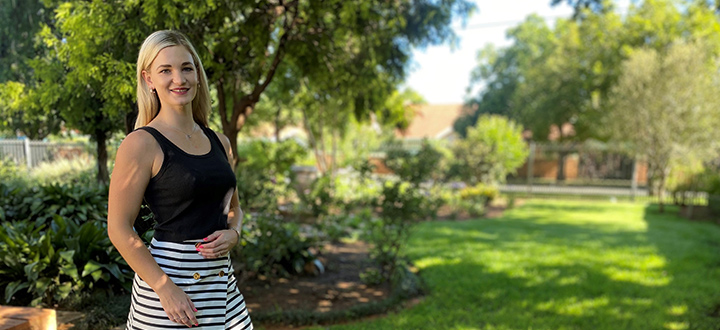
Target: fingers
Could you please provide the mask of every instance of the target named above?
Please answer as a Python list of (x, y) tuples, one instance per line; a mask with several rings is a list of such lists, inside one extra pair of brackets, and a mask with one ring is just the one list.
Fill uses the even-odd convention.
[(203, 240), (209, 243), (202, 243), (196, 250), (200, 253), (199, 254), (206, 258), (219, 258), (224, 256), (228, 253), (230, 249), (230, 245), (227, 241), (227, 235), (222, 231), (216, 231)]
[(187, 304), (185, 304), (176, 312), (171, 314), (173, 315), (168, 317), (172, 322), (185, 325), (189, 327), (198, 326), (199, 324), (196, 317), (194, 312), (197, 312), (197, 310), (192, 302), (189, 297), (186, 296)]
[(189, 311), (181, 311), (180, 313), (172, 317), (170, 317), (170, 321), (176, 323), (185, 325), (189, 327), (200, 325), (199, 324), (193, 312)]
[(174, 285), (161, 294), (158, 294), (162, 306), (167, 315), (168, 319), (173, 323), (182, 324), (191, 327), (199, 324), (194, 314), (197, 310), (190, 297), (177, 286)]
[(199, 254), (206, 258), (214, 259), (219, 258), (220, 258), (227, 255), (229, 250), (225, 248), (218, 247), (214, 249), (202, 248), (199, 249)]
[(221, 236), (222, 233), (220, 231), (216, 231), (207, 237), (203, 239), (203, 241), (208, 242), (212, 242), (214, 241)]
[[(186, 310), (185, 309), (185, 314), (183, 317), (181, 324), (183, 324), (189, 327), (195, 326), (199, 325), (196, 317), (195, 316), (194, 312)], [(197, 310), (193, 307), (192, 306), (192, 310), (196, 311)]]

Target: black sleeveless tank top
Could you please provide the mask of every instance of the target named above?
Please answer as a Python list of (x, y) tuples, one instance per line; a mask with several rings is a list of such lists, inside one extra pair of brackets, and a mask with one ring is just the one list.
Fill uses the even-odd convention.
[(154, 128), (147, 126), (138, 128), (150, 133), (156, 140), (164, 153), (164, 160), (158, 173), (149, 181), (144, 197), (150, 209), (154, 213), (156, 222), (154, 236), (158, 241), (180, 242), (191, 239), (202, 239), (215, 231), (228, 228), (227, 215), (231, 198), (236, 187), (236, 179), (220, 141), (214, 132), (208, 128), (200, 125), (204, 134), (209, 138), (211, 149), (206, 155), (194, 155), (186, 153)]

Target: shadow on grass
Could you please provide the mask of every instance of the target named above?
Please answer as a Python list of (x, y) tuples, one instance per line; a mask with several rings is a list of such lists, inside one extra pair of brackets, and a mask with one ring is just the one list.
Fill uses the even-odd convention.
[[(652, 329), (644, 320), (638, 320), (638, 315), (659, 306), (656, 302), (638, 297), (643, 296), (643, 292), (655, 289), (634, 283), (623, 283), (612, 280), (598, 269), (581, 265), (532, 267), (531, 272), (547, 275), (542, 280), (530, 279), (501, 272), (496, 272), (477, 264), (459, 263), (461, 264), (432, 266), (423, 270), (423, 274), (434, 272), (453, 273), (474, 273), (473, 279), (457, 279), (454, 284), (458, 287), (435, 292), (430, 298), (432, 309), (442, 310), (442, 314), (432, 315), (424, 321), (434, 325), (426, 328), (435, 328), (443, 324), (451, 324), (452, 328), (481, 325), (482, 329)], [(431, 300), (439, 296), (445, 296), (437, 300)]]
[[(417, 318), (425, 322), (412, 324), (413, 317), (403, 325), (429, 329), (449, 323), (451, 328), (480, 325), (482, 329), (720, 329), (720, 319), (712, 315), (720, 296), (719, 249), (720, 228), (716, 225), (691, 223), (670, 214), (658, 214), (652, 206), (645, 209), (641, 220), (633, 218), (637, 226), (625, 229), (618, 225), (605, 226), (601, 221), (575, 224), (534, 219), (533, 212), (556, 211), (560, 214), (608, 213), (608, 204), (531, 204), (532, 212), (510, 212), (502, 218), (463, 222), (440, 222), (431, 225), (432, 230), (422, 230), (414, 239), (423, 243), (410, 253), (419, 263), (432, 292), (426, 305), (409, 313), (425, 313)], [(626, 205), (619, 207), (638, 208)]]
[(648, 228), (646, 235), (649, 241), (656, 246), (661, 254), (668, 260), (665, 270), (673, 280), (669, 287), (674, 290), (665, 298), (679, 302), (686, 308), (681, 308), (690, 320), (686, 323), (689, 329), (720, 329), (720, 226), (714, 223), (692, 221), (678, 216), (679, 208), (672, 205), (665, 205), (665, 212), (660, 213), (658, 204), (650, 204), (644, 208), (643, 219), (646, 223)]

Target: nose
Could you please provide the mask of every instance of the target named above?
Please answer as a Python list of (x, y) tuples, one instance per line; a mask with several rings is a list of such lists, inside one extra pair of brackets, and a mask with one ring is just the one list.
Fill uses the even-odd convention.
[(185, 83), (186, 79), (183, 75), (181, 71), (174, 71), (172, 78), (174, 84), (178, 85), (182, 85)]

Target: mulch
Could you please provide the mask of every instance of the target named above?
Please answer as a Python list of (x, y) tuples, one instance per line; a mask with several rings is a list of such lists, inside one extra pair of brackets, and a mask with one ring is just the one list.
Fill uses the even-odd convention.
[(240, 289), (245, 297), (246, 304), (251, 313), (256, 312), (269, 312), (279, 310), (301, 310), (321, 312), (327, 312), (333, 310), (342, 310), (359, 304), (380, 301), (390, 296), (391, 287), (387, 285), (370, 286), (363, 283), (360, 278), (360, 273), (373, 265), (368, 255), (368, 245), (361, 241), (347, 243), (340, 242), (326, 245), (322, 248), (319, 258), (325, 267), (324, 273), (316, 276), (306, 275), (287, 278), (270, 279), (260, 278), (244, 283)]
[[(296, 310), (323, 312), (345, 310), (356, 305), (371, 302), (377, 302), (390, 297), (391, 289), (388, 284), (377, 286), (370, 286), (363, 283), (360, 278), (360, 273), (373, 265), (369, 256), (367, 243), (361, 241), (326, 244), (322, 249), (319, 257), (326, 269), (323, 274), (316, 276), (305, 275), (288, 278), (271, 279), (261, 278), (246, 282), (239, 288), (245, 297), (252, 318), (253, 313), (264, 312)], [(481, 218), (497, 218), (501, 216), (506, 208), (504, 204), (494, 204), (487, 206), (485, 215)], [(302, 329), (305, 327), (271, 324), (260, 324), (266, 330), (277, 330)], [(460, 214), (451, 219), (458, 221), (465, 221), (479, 218), (464, 214)], [(405, 305), (414, 305), (423, 298), (416, 298)], [(379, 317), (375, 315), (368, 318)]]

